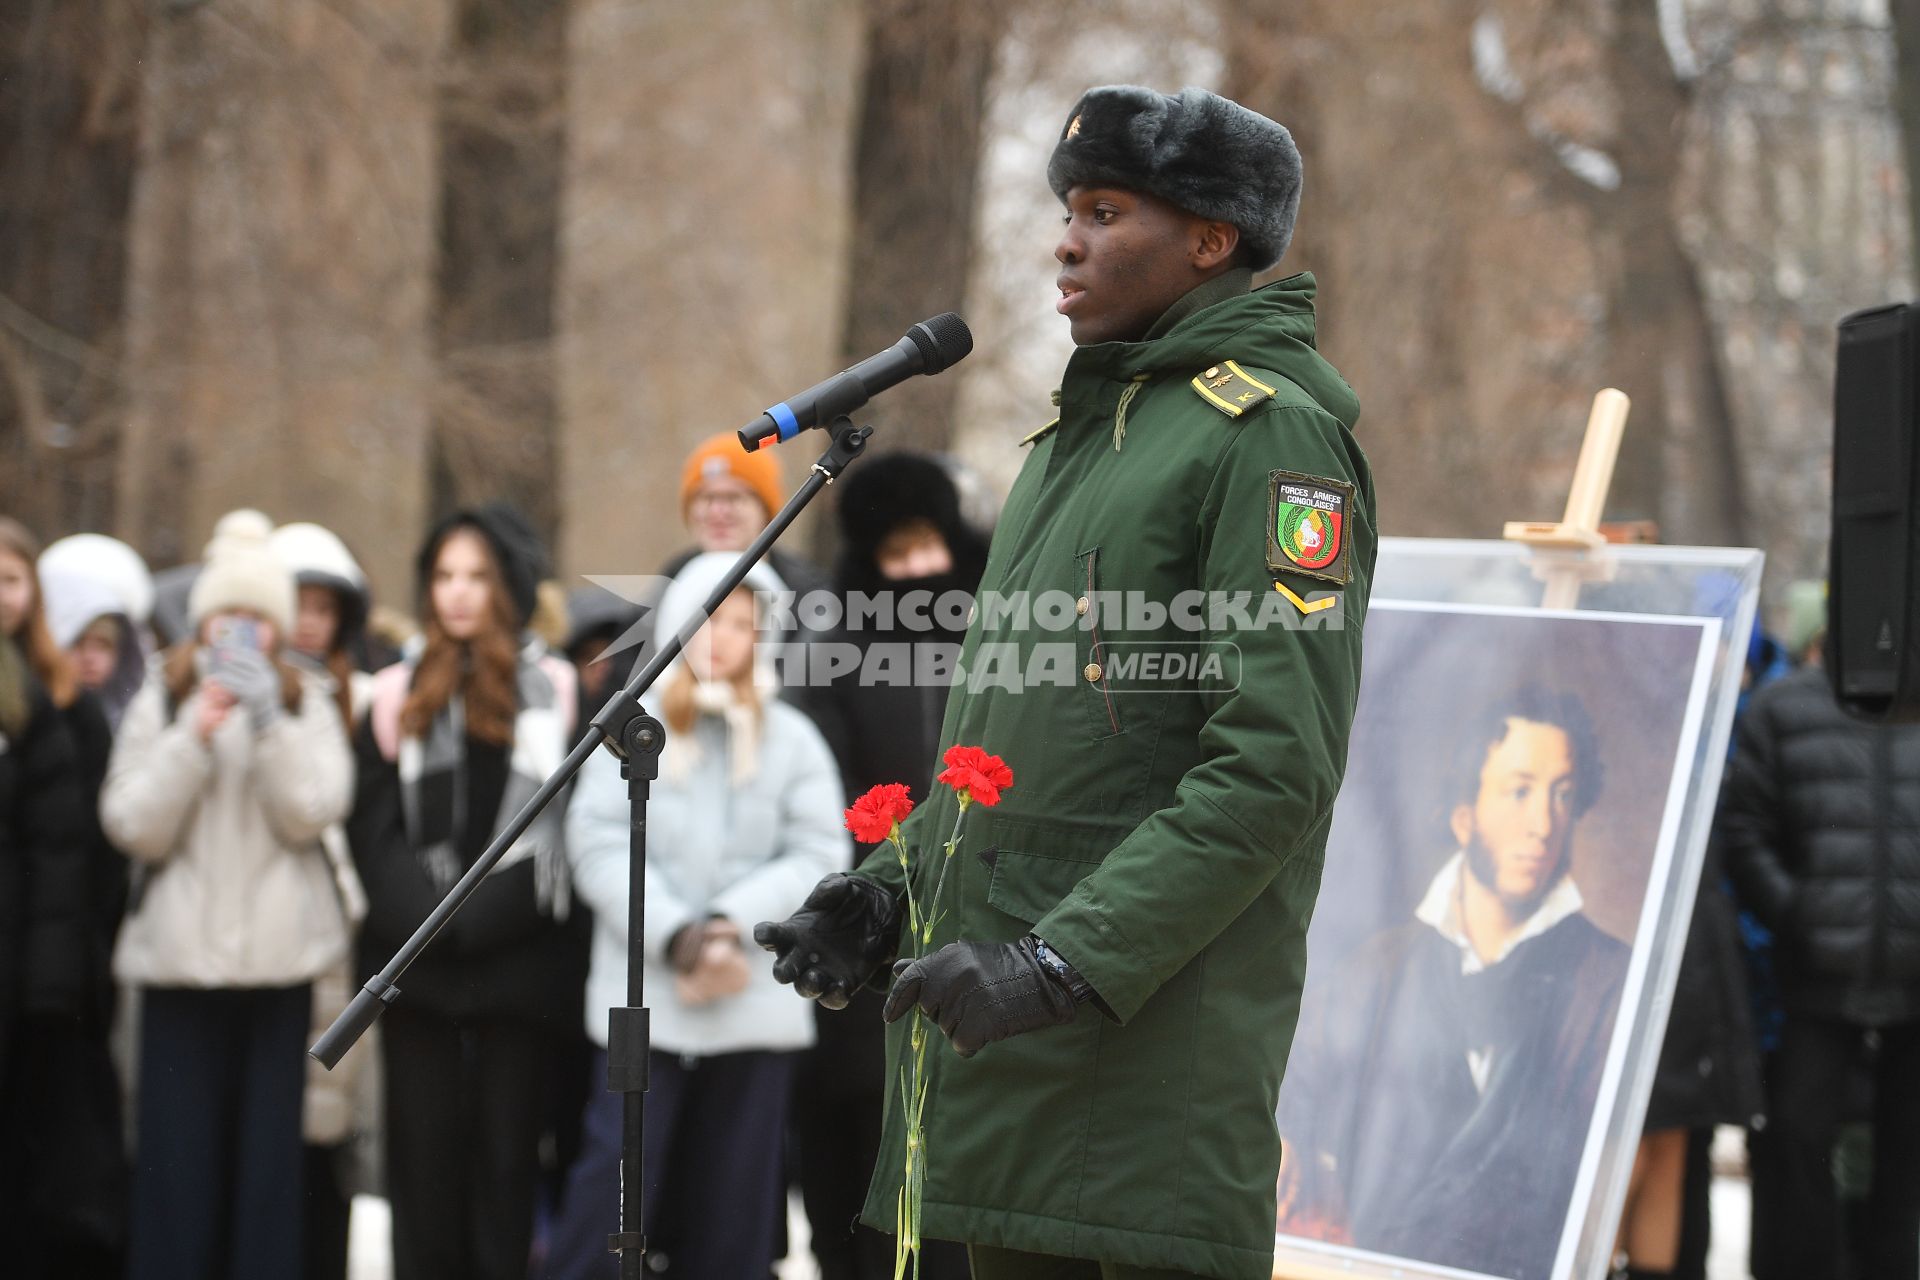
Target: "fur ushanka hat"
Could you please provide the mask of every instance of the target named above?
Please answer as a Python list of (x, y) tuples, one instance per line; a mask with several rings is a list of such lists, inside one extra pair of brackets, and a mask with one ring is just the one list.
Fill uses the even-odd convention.
[(1205, 89), (1187, 87), (1176, 97), (1138, 86), (1114, 85), (1087, 90), (1070, 114), (1048, 164), (1048, 183), (1061, 200), (1074, 185), (1109, 186), (1147, 192), (1203, 218), (1229, 222), (1238, 228), (1249, 266), (1263, 271), (1282, 259), (1293, 233), (1302, 186), (1302, 159), (1286, 127)]

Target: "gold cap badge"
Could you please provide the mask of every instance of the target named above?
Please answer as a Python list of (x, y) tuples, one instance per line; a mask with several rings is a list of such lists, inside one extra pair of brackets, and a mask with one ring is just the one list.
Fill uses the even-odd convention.
[(1077, 115), (1071, 120), (1066, 132), (1065, 137), (1070, 139), (1077, 136), (1080, 130), (1081, 124), (1081, 116)]

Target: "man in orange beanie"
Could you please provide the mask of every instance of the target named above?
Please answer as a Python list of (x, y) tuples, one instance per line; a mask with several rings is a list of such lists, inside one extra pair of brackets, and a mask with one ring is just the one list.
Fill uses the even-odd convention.
[[(680, 494), (682, 520), (695, 545), (671, 557), (659, 575), (671, 579), (698, 553), (720, 551), (735, 553), (745, 550), (790, 496), (775, 454), (771, 449), (748, 453), (732, 431), (705, 439), (690, 453), (682, 467)], [(809, 561), (778, 545), (766, 556), (766, 562), (793, 594), (796, 609), (808, 592), (828, 589), (827, 577)], [(782, 637), (790, 642), (800, 638), (796, 628)]]
[(785, 502), (779, 465), (772, 451), (746, 452), (732, 431), (711, 437), (695, 448), (683, 466), (680, 490), (682, 520), (702, 551), (743, 551)]

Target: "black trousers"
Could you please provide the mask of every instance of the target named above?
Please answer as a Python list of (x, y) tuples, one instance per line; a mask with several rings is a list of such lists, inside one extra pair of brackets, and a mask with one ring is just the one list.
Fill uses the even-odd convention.
[(509, 1019), (453, 1020), (397, 1003), (383, 1017), (388, 1189), (392, 1213), (394, 1280), (525, 1280), (529, 1261), (540, 1138), (551, 1054), (549, 1033), (535, 1024)]
[[(1795, 1280), (1841, 1276), (1840, 1259), (1849, 1252), (1857, 1259), (1858, 1280), (1912, 1280), (1920, 1271), (1920, 1083), (1920, 1022), (1879, 1029), (1876, 1048), (1863, 1028), (1790, 1013), (1784, 1025), (1780, 1045), (1768, 1067), (1768, 1124), (1752, 1145), (1753, 1209), (1752, 1273), (1756, 1280)], [(1848, 1076), (1864, 1063), (1871, 1076), (1873, 1148), (1872, 1189), (1860, 1237), (1847, 1241), (1832, 1166), (1832, 1151), (1846, 1114)]]
[(141, 1016), (138, 1143), (133, 1190), (129, 1275), (132, 1280), (243, 1280), (299, 1274), (302, 1236), (302, 1165), (301, 1112), (305, 1078), (305, 1037), (309, 1028), (310, 987), (267, 989), (147, 989)]
[(124, 1280), (129, 1178), (120, 1102), (120, 1087), (104, 1031), (75, 1017), (36, 1015), (20, 1018), (0, 1036), (11, 1046), (0, 1058), (0, 1241), (5, 1241), (5, 1270), (11, 1280)]
[(351, 1196), (342, 1175), (341, 1162), (349, 1156), (348, 1144), (334, 1145), (307, 1145), (304, 1149), (305, 1178), (303, 1268), (304, 1280), (348, 1280)]
[[(649, 1055), (649, 1089), (645, 1096), (644, 1203), (649, 1270), (694, 1280), (766, 1280), (771, 1274), (785, 1215), (782, 1138), (794, 1054), (755, 1050), (692, 1059), (656, 1051)], [(605, 1090), (607, 1053), (596, 1053), (592, 1079), (595, 1089), (585, 1110), (581, 1156), (574, 1162), (549, 1247), (545, 1280), (614, 1280), (619, 1263), (605, 1248), (606, 1236), (618, 1230), (623, 1097)]]

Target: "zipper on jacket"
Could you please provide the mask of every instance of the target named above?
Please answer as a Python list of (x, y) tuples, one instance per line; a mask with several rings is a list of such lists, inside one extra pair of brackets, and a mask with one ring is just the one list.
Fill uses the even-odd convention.
[(1095, 569), (1098, 552), (1097, 548), (1087, 553), (1086, 560), (1087, 568), (1084, 598), (1089, 602), (1089, 618), (1092, 644), (1092, 660), (1100, 665), (1100, 677), (1098, 682), (1109, 720), (1111, 733), (1116, 735), (1120, 732), (1111, 693), (1098, 620), (1098, 602), (1095, 593)]

